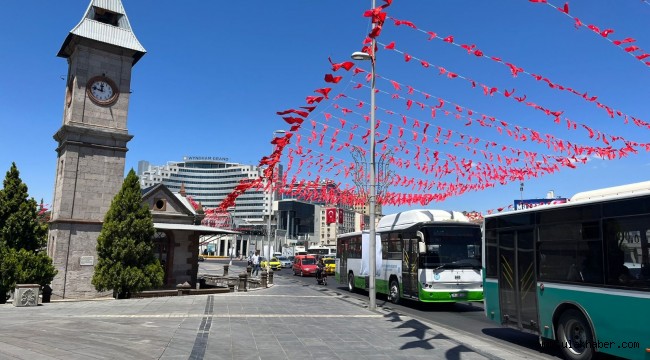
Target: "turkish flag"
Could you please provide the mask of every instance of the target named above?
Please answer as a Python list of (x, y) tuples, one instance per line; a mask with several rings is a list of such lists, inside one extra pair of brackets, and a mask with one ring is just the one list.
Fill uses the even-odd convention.
[(338, 222), (339, 224), (343, 224), (343, 209), (338, 209)]
[(326, 211), (326, 224), (336, 223), (336, 209), (334, 208), (328, 208)]

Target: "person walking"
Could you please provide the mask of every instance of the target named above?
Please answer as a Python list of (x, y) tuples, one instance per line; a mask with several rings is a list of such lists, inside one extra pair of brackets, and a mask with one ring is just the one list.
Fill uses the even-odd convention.
[(260, 256), (256, 254), (252, 257), (253, 266), (252, 275), (257, 276), (258, 276), (260, 268)]

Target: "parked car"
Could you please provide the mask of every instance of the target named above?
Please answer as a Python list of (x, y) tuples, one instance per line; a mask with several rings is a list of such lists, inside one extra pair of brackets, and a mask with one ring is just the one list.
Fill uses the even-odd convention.
[(336, 267), (335, 260), (334, 258), (323, 258), (323, 259), (325, 266), (325, 273), (328, 275), (333, 275), (335, 272)]
[(281, 263), (281, 267), (284, 268), (291, 268), (293, 264), (291, 260), (288, 257), (284, 256), (280, 256), (278, 257), (277, 258), (280, 263)]
[[(273, 270), (280, 270), (282, 269), (281, 262), (275, 257), (274, 256), (268, 264), (269, 267)], [(267, 261), (264, 257), (260, 258), (260, 265), (263, 269), (267, 267)]]
[(296, 277), (298, 275), (303, 276), (312, 276), (316, 274), (317, 268), (317, 261), (315, 257), (309, 256), (301, 256), (296, 257), (294, 261), (293, 268), (293, 272)]

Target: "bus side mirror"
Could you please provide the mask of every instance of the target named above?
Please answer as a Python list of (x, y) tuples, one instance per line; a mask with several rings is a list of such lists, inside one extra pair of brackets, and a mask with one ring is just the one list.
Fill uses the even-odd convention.
[(422, 254), (426, 253), (426, 244), (424, 240), (424, 236), (422, 232), (421, 231), (417, 231), (416, 236), (418, 240), (418, 250), (420, 254)]

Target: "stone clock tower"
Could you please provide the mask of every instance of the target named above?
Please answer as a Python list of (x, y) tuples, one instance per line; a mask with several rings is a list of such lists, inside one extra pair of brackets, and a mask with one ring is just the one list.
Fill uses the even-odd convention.
[(96, 245), (105, 214), (123, 182), (127, 144), (133, 136), (128, 133), (127, 122), (132, 68), (146, 52), (133, 33), (121, 0), (91, 0), (83, 19), (69, 32), (57, 56), (67, 58), (68, 68), (62, 126), (53, 137), (57, 142), (57, 162), (52, 213), (48, 237), (48, 252), (58, 272), (52, 284), (53, 298), (90, 298), (102, 295), (96, 292), (91, 282), (97, 260)]

